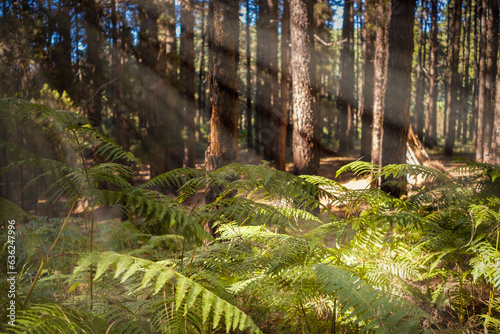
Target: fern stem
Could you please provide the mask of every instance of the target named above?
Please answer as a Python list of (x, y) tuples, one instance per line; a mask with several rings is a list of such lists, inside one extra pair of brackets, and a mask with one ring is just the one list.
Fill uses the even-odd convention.
[(308, 330), (309, 333), (312, 333), (308, 320), (306, 314), (302, 301), (302, 300), (299, 299), (299, 301), (303, 315), (304, 315), (304, 317)]
[(39, 250), (42, 261), (40, 265), (34, 280), (26, 297), (22, 305), (24, 310), (30, 297), (38, 280), (42, 273), (43, 269), (45, 265), (48, 261), (50, 257), (50, 255), (66, 226), (70, 216), (74, 209), (77, 201), (77, 199), (75, 199), (67, 216), (57, 236), (52, 245), (45, 258), (44, 258), (42, 253)]

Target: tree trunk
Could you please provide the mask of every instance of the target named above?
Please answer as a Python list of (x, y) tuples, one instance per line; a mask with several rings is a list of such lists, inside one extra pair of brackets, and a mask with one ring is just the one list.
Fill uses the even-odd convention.
[(196, 159), (195, 116), (195, 78), (194, 55), (194, 34), (193, 30), (194, 26), (193, 13), (193, 0), (186, 0), (181, 2), (181, 29), (180, 54), (181, 64), (180, 71), (182, 90), (182, 95), (184, 115), (184, 127), (187, 138), (185, 145), (185, 163), (187, 167), (195, 167)]
[(121, 97), (121, 75), (118, 48), (118, 32), (117, 5), (115, 0), (111, 0), (112, 14), (112, 60), (113, 84), (113, 99), (112, 105), (116, 128), (117, 128), (117, 143), (126, 149), (128, 149), (127, 139), (125, 135), (125, 121), (122, 108)]
[[(391, 16), (388, 39), (389, 49), (387, 75), (387, 86), (385, 98), (386, 103), (384, 112), (382, 150), (382, 165), (406, 163), (406, 149), (409, 127), (411, 92), (411, 77), (413, 46), (414, 1), (391, 0)], [(382, 185), (382, 189), (393, 196), (398, 197), (406, 192), (406, 186), (400, 184), (386, 183)], [(391, 177), (384, 180), (391, 181)], [(401, 184), (404, 180), (399, 179)]]
[(87, 117), (96, 127), (100, 127), (102, 119), (102, 97), (104, 91), (102, 87), (104, 83), (104, 64), (101, 55), (102, 50), (101, 50), (103, 38), (102, 33), (102, 28), (100, 22), (100, 18), (102, 14), (102, 9), (97, 7), (95, 0), (87, 0), (84, 2), (85, 10), (85, 19), (87, 34), (87, 47), (88, 77), (91, 90), (87, 104)]
[[(231, 163), (238, 162), (238, 75), (237, 77), (239, 38), (239, 9), (238, 2), (223, 0), (215, 0), (210, 2), (210, 7), (212, 12), (210, 21), (213, 25), (213, 29), (209, 39), (210, 74), (210, 105), (211, 113), (209, 143), (206, 153), (205, 167), (207, 171), (212, 171)], [(206, 202), (211, 204), (219, 195), (221, 190), (213, 186), (207, 193)], [(215, 232), (213, 222), (208, 222), (205, 228), (213, 236)]]
[(458, 90), (459, 84), (458, 61), (460, 47), (461, 15), (462, 0), (453, 0), (453, 4), (452, 7), (453, 11), (449, 34), (451, 34), (449, 41), (448, 54), (449, 76), (447, 96), (447, 106), (446, 110), (447, 118), (447, 132), (444, 151), (445, 155), (452, 155), (455, 141), (457, 117), (459, 104), (458, 103)]
[(484, 132), (484, 147), (483, 149), (484, 161), (488, 163), (494, 163), (494, 154), (492, 149), (494, 116), (496, 83), (497, 64), (498, 42), (499, 4), (497, 0), (486, 0), (486, 4), (488, 9), (487, 32), (486, 63), (485, 88), (485, 114), (484, 119), (485, 123)]
[(263, 154), (264, 160), (271, 161), (275, 160), (275, 146), (273, 116), (273, 91), (277, 83), (275, 82), (277, 70), (277, 0), (259, 0), (259, 13), (257, 23), (257, 80), (256, 103), (256, 114), (259, 119), (260, 141), (263, 146)]
[(344, 13), (342, 35), (343, 42), (341, 47), (340, 60), (339, 94), (338, 99), (338, 107), (340, 115), (339, 122), (340, 133), (339, 142), (339, 153), (347, 152), (350, 148), (350, 141), (352, 134), (352, 119), (355, 108), (354, 95), (354, 59), (353, 38), (354, 34), (353, 23), (353, 0), (346, 0), (344, 3)]
[(162, 49), (160, 61), (161, 68), (164, 73), (162, 75), (163, 79), (162, 88), (158, 95), (160, 102), (160, 112), (162, 121), (161, 132), (161, 139), (164, 144), (163, 149), (163, 169), (159, 172), (165, 172), (183, 166), (184, 150), (184, 145), (181, 133), (182, 125), (182, 108), (179, 97), (177, 76), (178, 62), (176, 36), (175, 32), (176, 26), (176, 21), (175, 4), (174, 0), (168, 0), (165, 4), (165, 18), (161, 23), (165, 33), (165, 38), (162, 44)]
[(280, 108), (277, 119), (278, 123), (277, 125), (278, 129), (276, 136), (276, 168), (284, 171), (286, 162), (286, 140), (289, 103), (289, 93), (290, 79), (289, 74), (290, 52), (289, 44), (290, 42), (290, 15), (289, 0), (284, 0), (283, 7), (282, 31), (281, 42), (281, 93)]
[(467, 143), (467, 132), (468, 126), (467, 122), (469, 110), (470, 82), (469, 68), (470, 64), (470, 40), (471, 24), (472, 0), (466, 0), (466, 8), (467, 12), (466, 17), (466, 21), (463, 52), (463, 81), (460, 99), (461, 100), (462, 130), (461, 137), (463, 146)]
[(372, 158), (371, 163), (381, 166), (382, 140), (382, 136), (383, 130), (382, 123), (385, 105), (386, 74), (387, 66), (387, 46), (388, 48), (387, 38), (390, 9), (389, 2), (385, 1), (380, 3), (375, 0), (368, 0), (376, 3), (376, 42), (374, 68), (374, 94), (373, 117)]
[(372, 136), (373, 118), (374, 96), (374, 71), (375, 51), (376, 29), (376, 9), (377, 5), (372, 1), (366, 1), (365, 8), (366, 21), (364, 27), (364, 42), (365, 46), (364, 59), (364, 75), (362, 92), (363, 90), (363, 104), (361, 120), (362, 121), (361, 142), (361, 155), (364, 161), (372, 161)]
[(431, 11), (431, 22), (429, 62), (429, 85), (427, 111), (425, 121), (425, 135), (424, 146), (428, 148), (433, 148), (437, 143), (437, 109), (438, 87), (438, 75), (437, 71), (438, 57), (438, 22), (437, 24), (438, 16), (438, 5), (437, 0), (430, 0), (432, 8)]
[(419, 36), (419, 43), (418, 58), (416, 70), (416, 81), (415, 104), (414, 110), (415, 118), (415, 131), (418, 138), (422, 141), (424, 136), (424, 114), (425, 106), (424, 102), (425, 96), (425, 75), (423, 71), (425, 67), (426, 49), (426, 32), (424, 31), (425, 27), (425, 4), (424, 2), (422, 9), (420, 17)]
[(317, 117), (314, 100), (315, 92), (313, 87), (315, 79), (315, 70), (312, 56), (314, 51), (313, 34), (313, 1), (301, 0), (290, 0), (290, 11), (291, 15), (290, 19), (291, 47), (291, 67), (293, 91), (293, 152), (294, 174), (317, 174), (319, 163), (319, 149), (317, 125)]
[(477, 107), (476, 143), (476, 161), (484, 161), (484, 142), (487, 138), (484, 131), (488, 112), (487, 108), (488, 106), (487, 100), (486, 77), (486, 40), (487, 2), (486, 0), (481, 0), (481, 5), (479, 9), (480, 24), (479, 41), (479, 73), (478, 84)]
[(251, 47), (250, 24), (250, 4), (249, 0), (246, 0), (246, 64), (246, 120), (247, 140), (247, 144), (249, 151), (253, 146), (252, 111), (252, 92), (251, 69)]
[(493, 133), (494, 137), (494, 141), (492, 151), (493, 151), (494, 159), (493, 163), (498, 166), (500, 163), (500, 66), (497, 70), (498, 72), (497, 74), (496, 89), (495, 106), (494, 125), (495, 132)]

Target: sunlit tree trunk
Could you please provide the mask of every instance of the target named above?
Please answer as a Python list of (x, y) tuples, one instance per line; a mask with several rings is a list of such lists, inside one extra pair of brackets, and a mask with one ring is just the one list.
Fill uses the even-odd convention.
[(317, 174), (319, 163), (319, 148), (317, 128), (317, 117), (314, 100), (315, 93), (314, 90), (315, 70), (312, 56), (314, 51), (313, 34), (313, 2), (305, 0), (290, 0), (290, 16), (291, 60), (291, 70), (293, 90), (293, 152), (294, 174)]
[(384, 112), (385, 104), (386, 74), (387, 66), (387, 46), (388, 48), (387, 40), (388, 26), (390, 11), (390, 1), (379, 1), (373, 0), (376, 4), (376, 42), (374, 68), (374, 97), (373, 114), (372, 147), (372, 163), (381, 166), (382, 140), (383, 126), (382, 121)]
[[(409, 126), (411, 91), (411, 77), (413, 46), (414, 1), (391, 0), (391, 15), (388, 39), (389, 48), (387, 74), (387, 86), (385, 96), (385, 106), (383, 120), (382, 165), (406, 163), (406, 149)], [(384, 183), (382, 189), (393, 196), (398, 197), (406, 192), (406, 186)], [(391, 177), (384, 180), (391, 181)]]
[(452, 155), (455, 141), (458, 110), (458, 96), (459, 78), (458, 67), (460, 43), (461, 19), (461, 14), (462, 0), (453, 0), (452, 9), (453, 11), (449, 34), (450, 34), (448, 53), (449, 76), (447, 96), (447, 107), (445, 111), (447, 115), (447, 127), (444, 155)]
[[(211, 113), (209, 143), (206, 153), (205, 162), (206, 170), (212, 171), (231, 163), (238, 162), (238, 78), (237, 73), (238, 63), (239, 19), (238, 21), (239, 9), (238, 2), (226, 0), (215, 0), (210, 3), (213, 28), (209, 41), (210, 72), (209, 76), (210, 86), (210, 105)], [(213, 202), (220, 192), (216, 187), (212, 187), (207, 193), (206, 202)], [(214, 236), (214, 229), (213, 222), (208, 222), (205, 229)]]
[(425, 121), (425, 134), (424, 145), (429, 148), (433, 148), (437, 143), (437, 109), (438, 87), (438, 75), (437, 71), (438, 57), (438, 5), (437, 0), (431, 0), (431, 22), (430, 41), (429, 64), (429, 80), (427, 109)]

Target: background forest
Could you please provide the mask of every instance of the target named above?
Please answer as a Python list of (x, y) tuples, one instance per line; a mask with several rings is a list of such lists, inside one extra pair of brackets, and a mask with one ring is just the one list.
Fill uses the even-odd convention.
[(0, 0), (0, 204), (2, 256), (0, 291), (0, 332), (12, 333), (477, 333), (500, 332), (500, 133), (499, 0), (346, 0), (81, 0), (18, 1)]

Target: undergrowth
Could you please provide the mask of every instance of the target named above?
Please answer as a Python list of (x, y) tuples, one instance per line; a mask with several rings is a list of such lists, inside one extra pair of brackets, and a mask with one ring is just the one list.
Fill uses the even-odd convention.
[[(376, 188), (350, 190), (333, 180), (318, 176), (294, 176), (262, 166), (232, 164), (212, 172), (187, 168), (173, 170), (140, 184), (133, 184), (133, 169), (142, 166), (138, 159), (104, 136), (81, 115), (15, 99), (2, 99), (0, 103), (0, 116), (4, 135), (0, 145), (4, 157), (0, 177), (15, 180), (20, 170), (31, 177), (23, 186), (23, 192), (36, 192), (38, 202), (48, 206), (66, 206), (65, 215), (50, 218), (38, 215), (15, 195), (0, 199), (0, 209), (4, 232), (7, 220), (16, 220), (16, 317), (14, 326), (8, 325), (7, 266), (2, 264), (0, 285), (1, 331), (17, 333), (370, 333), (470, 332), (498, 331), (500, 324), (499, 180), (500, 170), (495, 166), (464, 160), (459, 168), (445, 173), (423, 166), (391, 165), (381, 168), (359, 161), (344, 166), (338, 173), (349, 171), (359, 175), (406, 177), (417, 176), (424, 181), (409, 187), (408, 197), (394, 198)], [(214, 202), (205, 205), (204, 194), (209, 187), (216, 187), (222, 191)], [(206, 221), (215, 222), (219, 232), (215, 238), (204, 231)], [(6, 259), (10, 240), (2, 233), (2, 259)], [(309, 221), (318, 226), (306, 233), (300, 228)], [(331, 209), (340, 207), (346, 214), (339, 219)], [(95, 219), (99, 211), (109, 213), (106, 219)], [(43, 143), (50, 143), (51, 150), (42, 150)], [(175, 196), (168, 193), (167, 189), (177, 189)]]

